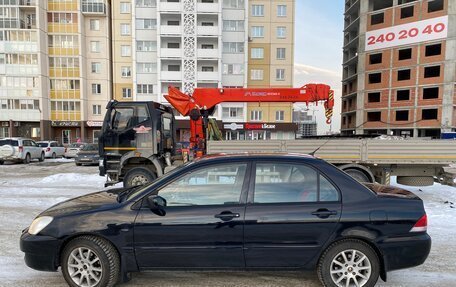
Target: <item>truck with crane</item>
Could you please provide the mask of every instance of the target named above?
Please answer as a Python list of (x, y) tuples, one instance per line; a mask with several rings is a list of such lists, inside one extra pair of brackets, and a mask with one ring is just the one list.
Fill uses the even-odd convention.
[[(164, 97), (180, 114), (189, 118), (191, 135), (190, 139), (189, 156), (191, 158), (213, 153), (248, 152), (273, 152), (308, 153), (331, 162), (361, 182), (377, 182), (388, 184), (391, 176), (397, 176), (398, 183), (415, 186), (431, 185), (436, 181), (450, 185), (454, 184), (454, 176), (444, 168), (456, 162), (456, 141), (446, 140), (390, 140), (346, 138), (325, 138), (293, 140), (241, 141), (209, 141), (208, 129), (217, 129), (210, 118), (217, 104), (229, 102), (261, 102), (323, 103), (328, 124), (331, 123), (334, 104), (334, 93), (327, 84), (309, 84), (299, 88), (196, 88), (191, 95), (185, 94), (173, 87), (169, 87), (168, 94)], [(175, 154), (176, 140), (176, 121), (170, 107), (154, 102), (123, 102), (111, 101), (107, 106), (107, 111), (99, 140), (100, 158), (100, 176), (107, 176), (106, 186), (122, 182), (127, 187), (147, 183), (164, 174), (166, 170), (182, 163), (187, 159)]]

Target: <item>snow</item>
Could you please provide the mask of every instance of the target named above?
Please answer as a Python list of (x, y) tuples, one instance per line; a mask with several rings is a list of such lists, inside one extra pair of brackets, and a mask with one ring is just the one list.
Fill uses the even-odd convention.
[[(105, 178), (98, 176), (98, 167), (77, 167), (71, 160), (58, 159), (27, 165), (8, 165), (0, 166), (0, 219), (2, 223), (0, 255), (0, 286), (66, 286), (60, 273), (50, 273), (34, 271), (26, 266), (23, 260), (23, 254), (19, 249), (19, 238), (22, 230), (30, 224), (35, 216), (45, 209), (57, 203), (74, 197), (104, 189)], [(379, 281), (377, 286), (453, 286), (456, 281), (456, 262), (454, 252), (456, 246), (456, 188), (435, 184), (430, 187), (419, 188), (413, 187), (403, 187), (412, 191), (423, 199), (428, 216), (428, 231), (432, 238), (432, 248), (428, 259), (422, 266), (388, 273), (388, 283)], [(183, 272), (155, 272), (151, 274), (135, 274), (132, 281), (125, 286), (148, 286), (153, 279), (155, 286), (321, 286), (314, 272), (307, 273), (297, 272), (256, 272), (252, 273), (234, 272), (205, 272), (201, 273)], [(396, 185), (393, 177), (393, 184)]]

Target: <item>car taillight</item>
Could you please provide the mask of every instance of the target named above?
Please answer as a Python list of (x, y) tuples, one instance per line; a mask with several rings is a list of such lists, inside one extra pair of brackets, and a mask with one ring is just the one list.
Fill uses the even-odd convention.
[(46, 150), (47, 152), (51, 152), (49, 151), (51, 150), (49, 146)]
[(19, 148), (18, 146), (19, 152), (23, 152), (23, 146), (19, 146)]
[(425, 214), (418, 220), (414, 226), (410, 231), (411, 232), (426, 232), (427, 230), (427, 215)]

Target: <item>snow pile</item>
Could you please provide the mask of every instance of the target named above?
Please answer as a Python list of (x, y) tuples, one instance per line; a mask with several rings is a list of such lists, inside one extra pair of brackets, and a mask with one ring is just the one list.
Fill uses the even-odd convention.
[(97, 174), (92, 174), (70, 173), (57, 173), (59, 174), (54, 174), (43, 178), (37, 183), (42, 184), (60, 184), (66, 186), (70, 184), (85, 185), (91, 183), (102, 186), (105, 181), (105, 178), (100, 176)]

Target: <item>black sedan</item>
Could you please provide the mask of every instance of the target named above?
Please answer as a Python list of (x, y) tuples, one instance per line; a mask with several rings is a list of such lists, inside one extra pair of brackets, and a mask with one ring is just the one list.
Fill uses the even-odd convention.
[(96, 144), (85, 144), (77, 154), (76, 158), (75, 159), (75, 163), (77, 166), (86, 165), (98, 165), (99, 163), (99, 156), (98, 145)]
[(387, 271), (422, 265), (430, 252), (431, 240), (427, 232), (427, 220), (422, 201), (412, 193), (398, 188), (375, 185), (364, 186), (329, 163), (309, 156), (277, 154), (244, 154), (240, 155), (214, 155), (190, 162), (147, 185), (124, 189), (108, 190), (76, 198), (56, 205), (41, 213), (22, 234), (20, 244), (27, 265), (38, 270), (55, 271), (60, 267), (69, 286), (112, 286), (121, 281), (127, 281), (131, 272), (164, 269), (316, 269), (323, 286), (374, 286), (380, 276), (385, 282)]

